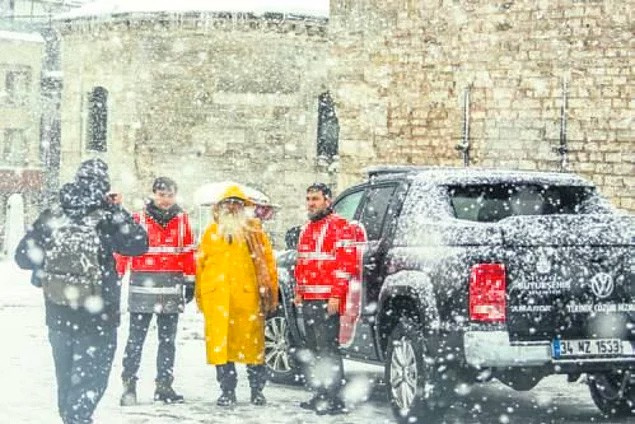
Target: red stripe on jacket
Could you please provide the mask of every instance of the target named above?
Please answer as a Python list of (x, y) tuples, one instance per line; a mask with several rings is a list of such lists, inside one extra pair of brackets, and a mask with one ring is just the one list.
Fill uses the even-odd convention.
[(116, 256), (117, 271), (121, 277), (129, 268), (131, 272), (182, 272), (187, 279), (193, 281), (195, 276), (195, 247), (193, 235), (187, 213), (180, 213), (171, 219), (165, 227), (156, 222), (150, 215), (145, 213), (133, 213), (133, 219), (147, 229), (149, 244), (149, 249), (146, 254), (134, 257)]
[(340, 310), (344, 307), (349, 281), (352, 276), (358, 276), (361, 271), (359, 254), (360, 244), (365, 239), (363, 229), (357, 225), (349, 222), (344, 218), (333, 213), (317, 221), (310, 221), (303, 229), (300, 235), (298, 247), (298, 256), (295, 269), (296, 286), (294, 291), (305, 300), (326, 300), (330, 298), (338, 298), (342, 300)]

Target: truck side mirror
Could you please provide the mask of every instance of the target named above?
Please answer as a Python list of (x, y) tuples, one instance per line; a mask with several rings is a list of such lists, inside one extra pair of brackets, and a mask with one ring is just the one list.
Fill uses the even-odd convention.
[(301, 228), (300, 226), (295, 226), (286, 231), (285, 237), (285, 242), (287, 249), (292, 250), (297, 250), (299, 239)]

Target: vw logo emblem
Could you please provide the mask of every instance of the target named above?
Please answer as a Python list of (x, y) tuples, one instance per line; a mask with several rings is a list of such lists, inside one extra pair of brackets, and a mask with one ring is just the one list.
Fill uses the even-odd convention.
[(603, 299), (609, 297), (613, 292), (614, 288), (614, 284), (612, 276), (606, 273), (601, 272), (595, 275), (591, 280), (591, 289), (595, 295), (598, 299)]

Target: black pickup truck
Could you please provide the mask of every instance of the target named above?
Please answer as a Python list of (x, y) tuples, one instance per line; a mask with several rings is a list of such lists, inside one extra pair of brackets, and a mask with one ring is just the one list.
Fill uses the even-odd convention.
[[(401, 423), (428, 422), (441, 415), (452, 402), (457, 385), (495, 378), (517, 390), (530, 390), (546, 375), (566, 374), (571, 383), (585, 373), (594, 402), (603, 413), (613, 416), (635, 416), (635, 283), (633, 275), (634, 218), (612, 207), (587, 180), (570, 174), (453, 168), (380, 167), (369, 170), (366, 182), (344, 190), (333, 203), (336, 213), (361, 223), (367, 232), (363, 272), (361, 313), (355, 327), (354, 340), (341, 348), (348, 359), (383, 364), (390, 400), (396, 419)], [(292, 248), (278, 257), (282, 299), (280, 312), (266, 322), (266, 362), (274, 382), (301, 381), (301, 365), (297, 354), (302, 348), (302, 320), (292, 302), (295, 253)]]

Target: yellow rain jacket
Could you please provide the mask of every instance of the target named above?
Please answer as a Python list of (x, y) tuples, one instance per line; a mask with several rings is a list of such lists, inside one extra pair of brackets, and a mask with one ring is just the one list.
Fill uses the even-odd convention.
[[(206, 230), (199, 246), (197, 260), (196, 290), (195, 294), (198, 307), (204, 313), (207, 362), (214, 365), (221, 365), (231, 361), (248, 364), (262, 364), (264, 360), (264, 316), (260, 311), (258, 286), (254, 264), (246, 241), (242, 238), (236, 238), (230, 243), (218, 233), (218, 225), (214, 222)], [(248, 226), (251, 236), (262, 243), (266, 265), (269, 271), (271, 288), (277, 296), (278, 289), (276, 267), (271, 245), (258, 220), (251, 219)], [(230, 187), (221, 198), (237, 197), (248, 202), (247, 197), (236, 187)]]

